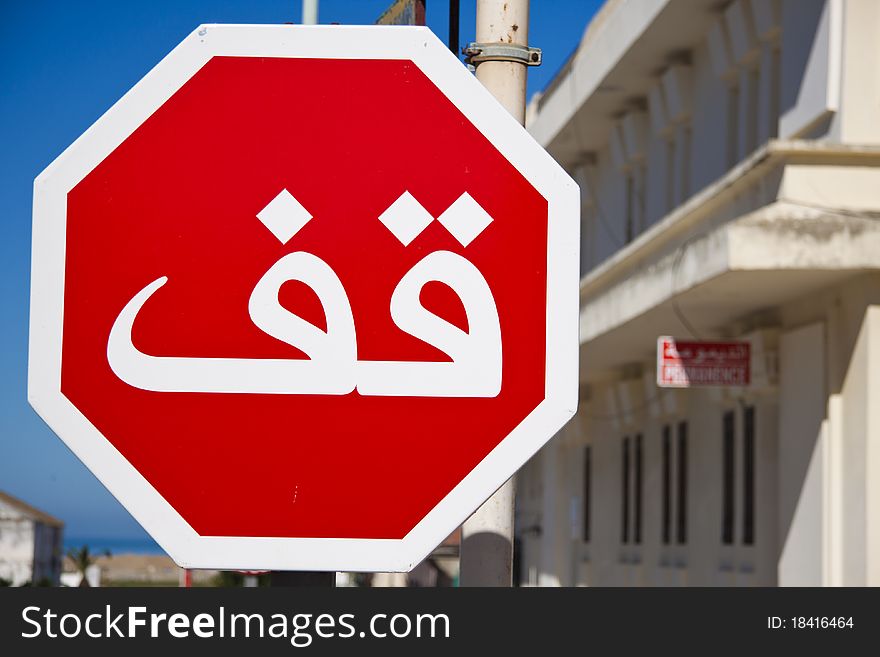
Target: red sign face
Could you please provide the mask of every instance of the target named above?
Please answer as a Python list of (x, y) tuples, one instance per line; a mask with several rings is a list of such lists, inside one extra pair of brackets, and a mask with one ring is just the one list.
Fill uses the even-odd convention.
[(662, 337), (658, 339), (657, 357), (657, 385), (663, 387), (736, 386), (747, 386), (750, 382), (750, 344), (746, 342), (725, 342), (683, 341), (670, 337)]
[[(569, 208), (576, 192), (553, 164), (549, 188), (521, 162), (550, 159), (528, 140), (517, 167), (472, 119), (491, 127), (499, 108), (463, 113), (460, 89), (479, 88), (427, 30), (402, 28), (391, 56), (315, 57), (317, 32), (298, 28), (208, 26), (192, 36), (91, 130), (118, 135), (112, 149), (90, 133), (44, 175), (51, 192), (37, 183), (34, 253), (63, 253), (61, 269), (50, 256), (35, 259), (33, 327), (54, 326), (52, 334), (33, 336), (31, 398), (42, 415), (178, 561), (201, 567), (353, 569), (405, 569), (446, 535), (572, 414), (571, 398), (525, 423), (557, 396), (555, 385), (575, 391), (576, 371), (561, 355), (576, 361), (576, 281), (554, 292), (558, 271), (576, 271), (577, 250), (563, 249), (554, 262), (553, 245), (576, 239), (576, 229), (555, 219), (562, 203), (546, 190), (559, 186)], [(367, 32), (329, 27), (321, 37), (354, 50)], [(575, 329), (558, 329), (552, 308), (566, 308)], [(419, 545), (386, 559), (382, 550), (408, 540)], [(444, 91), (424, 70), (453, 71)]]

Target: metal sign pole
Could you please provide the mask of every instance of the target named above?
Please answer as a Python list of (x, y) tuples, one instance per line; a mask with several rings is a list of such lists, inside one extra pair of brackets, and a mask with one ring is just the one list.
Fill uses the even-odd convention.
[(314, 25), (318, 23), (318, 0), (303, 0), (302, 7), (302, 24), (307, 25)]
[[(524, 123), (527, 67), (527, 62), (512, 58), (484, 59), (476, 63), (475, 54), (490, 52), (493, 45), (517, 46), (528, 51), (528, 35), (529, 0), (478, 0), (476, 12), (476, 42), (468, 50), (476, 66), (476, 77), (520, 123)], [(463, 586), (484, 586), (509, 587), (512, 583), (513, 534), (515, 479), (511, 478), (463, 524), (460, 569), (460, 581)]]

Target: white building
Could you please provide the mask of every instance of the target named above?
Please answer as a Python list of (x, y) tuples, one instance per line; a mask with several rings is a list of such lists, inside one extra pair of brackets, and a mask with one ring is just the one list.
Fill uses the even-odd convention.
[(101, 567), (97, 564), (92, 564), (87, 567), (85, 575), (80, 571), (76, 567), (73, 563), (63, 563), (63, 570), (60, 575), (60, 585), (66, 587), (78, 587), (83, 586), (83, 578), (85, 577), (89, 587), (95, 588), (101, 586)]
[(44, 581), (57, 586), (61, 574), (63, 522), (0, 490), (0, 579), (7, 580), (14, 587), (30, 582), (36, 584)]
[[(588, 26), (575, 53), (542, 96), (530, 103), (528, 129), (580, 183), (582, 192), (581, 397), (578, 415), (518, 476), (517, 528), (520, 572), (525, 585), (880, 585), (880, 74), (880, 1), (868, 0), (609, 0)], [(752, 346), (752, 386), (738, 389), (659, 390), (654, 383), (656, 339), (660, 336), (748, 339)]]

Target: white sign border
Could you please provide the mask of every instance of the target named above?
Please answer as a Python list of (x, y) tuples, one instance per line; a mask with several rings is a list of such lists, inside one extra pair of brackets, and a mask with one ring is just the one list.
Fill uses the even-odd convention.
[[(36, 178), (34, 190), (28, 398), (34, 409), (180, 566), (190, 568), (343, 571), (410, 571), (494, 492), (576, 413), (578, 393), (579, 232), (580, 194), (574, 181), (518, 124), (429, 29), (423, 27), (367, 26), (202, 25), (185, 39)], [(350, 539), (200, 536), (181, 516), (61, 392), (61, 370), (66, 232), (66, 201), (67, 193), (214, 56), (412, 60), (548, 201), (547, 317), (545, 399), (402, 539)]]

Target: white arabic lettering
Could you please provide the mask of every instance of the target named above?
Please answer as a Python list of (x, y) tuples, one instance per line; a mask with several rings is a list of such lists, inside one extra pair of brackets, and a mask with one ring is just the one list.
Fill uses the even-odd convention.
[[(357, 340), (350, 302), (339, 276), (324, 260), (301, 250), (283, 256), (259, 279), (249, 299), (248, 310), (252, 322), (265, 333), (302, 351), (309, 359), (265, 359), (159, 356), (143, 353), (132, 343), (132, 331), (137, 315), (152, 296), (169, 281), (164, 275), (146, 286), (125, 305), (115, 321), (108, 337), (107, 356), (112, 371), (127, 384), (149, 391), (174, 392), (345, 395), (357, 389), (362, 396), (494, 397), (500, 393), (502, 378), (502, 341), (497, 306), (485, 277), (471, 262), (453, 251), (433, 251), (416, 263), (397, 284), (390, 300), (391, 319), (403, 331), (442, 351), (452, 362), (394, 361), (357, 361)], [(298, 281), (313, 289), (323, 307), (328, 330), (324, 331), (282, 306), (277, 295), (287, 281)], [(467, 332), (423, 307), (419, 292), (432, 280), (449, 286), (462, 301), (468, 324)], [(456, 238), (467, 244), (492, 221), (469, 195), (464, 195), (441, 216), (449, 224), (460, 228)], [(466, 220), (475, 217), (479, 229), (468, 231)]]

